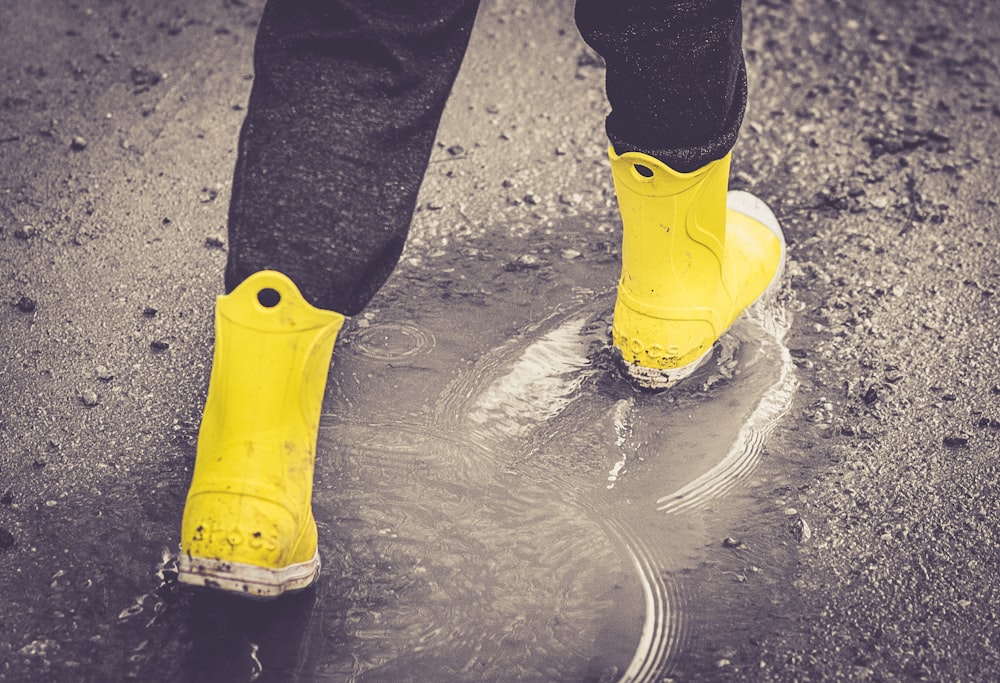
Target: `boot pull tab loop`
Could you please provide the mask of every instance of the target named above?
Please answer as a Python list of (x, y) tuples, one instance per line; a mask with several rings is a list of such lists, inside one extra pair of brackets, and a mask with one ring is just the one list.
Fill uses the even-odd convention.
[(274, 308), (281, 302), (282, 298), (280, 292), (273, 288), (269, 287), (264, 287), (257, 292), (257, 300), (264, 308)]
[(633, 163), (630, 170), (633, 177), (636, 182), (645, 183), (649, 183), (653, 182), (655, 175), (654, 170), (645, 164), (637, 163)]
[(219, 298), (216, 309), (226, 318), (244, 326), (263, 331), (282, 332), (308, 329), (328, 325), (334, 321), (343, 322), (343, 316), (338, 313), (317, 308), (306, 301), (292, 280), (280, 272), (267, 270), (256, 272), (247, 278), (229, 294)]
[(237, 290), (242, 289), (243, 284), (247, 286), (247, 292), (239, 292), (234, 290), (234, 294), (241, 294), (246, 302), (261, 314), (270, 315), (283, 315), (294, 314), (300, 309), (307, 310), (312, 308), (304, 299), (291, 280), (281, 272), (265, 270), (253, 274), (247, 278)]

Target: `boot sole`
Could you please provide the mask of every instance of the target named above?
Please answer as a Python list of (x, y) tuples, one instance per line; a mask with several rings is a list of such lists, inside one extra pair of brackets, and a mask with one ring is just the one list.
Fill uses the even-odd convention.
[[(779, 239), (781, 246), (781, 259), (774, 276), (757, 301), (769, 295), (775, 288), (783, 274), (785, 264), (786, 242), (780, 225), (771, 209), (761, 200), (753, 194), (738, 190), (732, 190), (727, 193), (727, 208), (755, 220), (763, 225)], [(714, 346), (692, 362), (678, 368), (664, 369), (650, 368), (621, 360), (626, 375), (638, 386), (644, 389), (659, 390), (670, 388), (691, 375), (711, 356), (714, 350)]]
[(311, 560), (275, 569), (242, 563), (194, 556), (184, 552), (180, 555), (178, 563), (178, 581), (188, 585), (207, 588), (259, 599), (273, 599), (283, 594), (300, 591), (312, 585), (318, 578), (321, 566), (318, 550)]

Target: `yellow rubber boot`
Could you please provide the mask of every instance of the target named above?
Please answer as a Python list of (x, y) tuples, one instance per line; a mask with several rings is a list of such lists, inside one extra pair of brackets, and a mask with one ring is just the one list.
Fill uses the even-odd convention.
[(622, 265), (612, 329), (613, 342), (629, 375), (643, 388), (665, 388), (690, 375), (710, 354), (714, 344), (749, 305), (756, 301), (779, 280), (786, 250), (783, 235), (773, 213), (758, 198), (744, 192), (727, 192), (730, 155), (689, 173), (678, 173), (653, 157), (633, 151), (617, 156), (612, 147), (609, 152), (617, 197), (623, 222)]
[(276, 271), (262, 271), (250, 276), (231, 293), (217, 299), (215, 351), (207, 399), (199, 434), (196, 461), (182, 521), (179, 581), (264, 598), (304, 588), (314, 582), (320, 570), (316, 528), (311, 505), (315, 449), (321, 408), (332, 351), (344, 318), (340, 313), (318, 309), (307, 303), (291, 280)]

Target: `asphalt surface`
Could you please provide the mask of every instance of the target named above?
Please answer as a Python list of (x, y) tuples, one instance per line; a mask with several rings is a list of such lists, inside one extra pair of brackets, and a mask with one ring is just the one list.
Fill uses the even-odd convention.
[[(772, 204), (789, 240), (794, 319), (789, 340), (801, 383), (793, 411), (771, 437), (752, 490), (762, 504), (743, 520), (728, 520), (707, 543), (726, 544), (724, 559), (690, 581), (718, 617), (676, 665), (680, 680), (994, 680), (1000, 676), (998, 482), (1000, 423), (996, 161), (1000, 115), (1000, 8), (990, 2), (760, 0), (744, 7), (751, 100), (735, 158), (733, 186), (752, 190)], [(260, 1), (26, 1), (0, 5), (0, 299), (0, 380), (7, 397), (0, 411), (0, 680), (111, 680), (135, 674), (144, 644), (114, 635), (123, 597), (150, 591), (163, 550), (175, 544), (210, 357), (212, 300), (222, 287), (226, 208), (239, 124), (251, 81), (251, 47)], [(446, 237), (455, 227), (491, 237), (519, 229), (511, 211), (534, 211), (536, 221), (561, 203), (604, 212), (613, 202), (604, 158), (602, 70), (574, 33), (569, 2), (487, 2), (447, 113), (402, 268), (447, 261)]]

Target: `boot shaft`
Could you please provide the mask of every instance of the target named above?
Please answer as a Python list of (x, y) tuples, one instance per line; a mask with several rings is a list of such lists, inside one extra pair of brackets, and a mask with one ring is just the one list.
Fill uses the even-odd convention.
[(685, 308), (693, 303), (715, 298), (715, 290), (724, 285), (723, 271), (726, 234), (726, 195), (731, 156), (726, 156), (690, 173), (680, 173), (647, 155), (633, 152), (617, 156), (612, 148), (609, 153), (615, 187), (624, 228), (622, 244), (622, 286), (649, 305), (671, 308)]
[(335, 340), (344, 320), (341, 314), (312, 307), (286, 277), (273, 271), (265, 271), (255, 275), (242, 286), (217, 300), (215, 317), (216, 339), (209, 393), (202, 423), (202, 444), (245, 440), (252, 434), (261, 442), (270, 434), (287, 434), (290, 424), (313, 433), (318, 426), (330, 360)]

